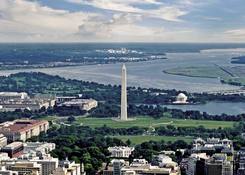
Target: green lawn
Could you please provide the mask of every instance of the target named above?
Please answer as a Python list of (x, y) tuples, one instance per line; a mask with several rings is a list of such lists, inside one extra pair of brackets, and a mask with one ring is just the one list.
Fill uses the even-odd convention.
[(163, 70), (163, 72), (170, 74), (185, 76), (195, 77), (212, 78), (220, 78), (221, 81), (222, 79), (224, 83), (232, 84), (233, 83), (244, 85), (245, 85), (245, 75), (244, 66), (236, 66), (232, 67), (228, 66), (223, 67), (217, 66), (196, 66), (194, 67), (179, 67)]
[(98, 127), (102, 127), (100, 126), (106, 125), (113, 128), (127, 128), (135, 126), (143, 127), (147, 127), (151, 126), (156, 127), (162, 126), (171, 125), (178, 127), (197, 127), (201, 125), (205, 127), (206, 128), (219, 128), (217, 127), (226, 128), (232, 128), (235, 122), (220, 121), (200, 120), (188, 120), (180, 119), (166, 118), (154, 119), (150, 117), (136, 117), (136, 120), (128, 121), (116, 121), (109, 118), (77, 118), (77, 123), (85, 126)]
[(181, 67), (173, 68), (165, 70), (163, 71), (170, 74), (171, 74), (187, 76), (196, 77), (214, 78), (222, 77), (223, 78), (231, 78), (231, 75), (226, 72), (222, 69), (221, 69), (217, 66), (198, 66), (194, 67)]
[(43, 120), (51, 121), (56, 120), (60, 117), (54, 116), (45, 116), (38, 119)]
[(166, 142), (170, 142), (168, 141), (174, 142), (178, 140), (182, 140), (188, 142), (186, 143), (190, 143), (192, 142), (194, 138), (192, 137), (176, 136), (150, 136), (146, 135), (148, 136), (112, 136), (115, 137), (125, 142), (129, 139), (132, 143), (134, 145), (140, 144), (147, 141), (159, 141), (164, 140)]

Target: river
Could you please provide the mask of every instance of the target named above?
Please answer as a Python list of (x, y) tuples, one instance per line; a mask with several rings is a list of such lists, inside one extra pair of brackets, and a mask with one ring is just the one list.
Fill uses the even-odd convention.
[[(229, 85), (221, 84), (219, 80), (214, 78), (207, 78), (187, 77), (176, 75), (171, 75), (161, 72), (165, 69), (181, 66), (200, 66), (217, 64), (223, 66), (235, 66), (230, 63), (230, 58), (242, 54), (239, 52), (222, 52), (216, 51), (214, 52), (188, 53), (175, 53), (167, 54), (168, 59), (142, 62), (132, 62), (126, 64), (128, 72), (128, 82), (129, 86), (133, 86), (148, 87), (166, 89), (174, 89), (183, 90), (191, 92), (203, 92), (217, 90), (239, 89), (239, 87)], [(67, 78), (89, 81), (92, 81), (105, 84), (120, 84), (121, 64), (117, 63), (117, 64), (92, 65), (71, 67), (49, 68), (21, 70), (16, 70), (0, 71), (0, 75), (8, 75), (13, 73), (22, 72), (38, 71), (53, 75), (58, 75)], [(230, 102), (220, 103), (213, 102), (203, 105), (169, 106), (171, 107), (183, 109), (195, 109), (213, 114), (222, 114), (220, 113), (234, 114), (245, 113), (245, 103), (228, 103)]]

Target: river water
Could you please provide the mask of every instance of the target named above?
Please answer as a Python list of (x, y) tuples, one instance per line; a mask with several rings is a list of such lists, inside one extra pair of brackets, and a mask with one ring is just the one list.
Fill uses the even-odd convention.
[[(199, 53), (171, 53), (167, 54), (168, 59), (152, 61), (127, 63), (128, 77), (128, 85), (131, 86), (149, 87), (165, 89), (174, 89), (183, 90), (191, 92), (203, 92), (217, 90), (239, 89), (239, 87), (229, 85), (221, 84), (219, 80), (214, 78), (206, 78), (188, 77), (166, 74), (162, 72), (165, 69), (186, 66), (205, 66), (217, 64), (221, 66), (233, 66), (235, 65), (230, 63), (230, 58), (236, 56), (242, 55), (241, 51), (237, 52), (206, 51)], [(120, 84), (121, 64), (92, 65), (72, 67), (52, 68), (22, 70), (0, 71), (0, 76), (20, 72), (38, 71), (53, 75), (58, 75), (67, 78), (89, 81), (92, 81), (105, 84)], [(169, 107), (183, 109), (183, 110), (194, 109), (206, 112), (212, 114), (219, 114), (223, 113), (232, 114), (236, 114), (245, 113), (245, 103), (231, 103), (227, 102), (223, 103), (211, 102), (204, 105), (169, 106)]]

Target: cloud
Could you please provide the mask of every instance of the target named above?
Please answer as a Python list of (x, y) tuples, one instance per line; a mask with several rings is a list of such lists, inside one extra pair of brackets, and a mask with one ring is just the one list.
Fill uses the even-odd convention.
[[(158, 18), (163, 20), (176, 22), (181, 21), (180, 17), (185, 15), (189, 13), (180, 7), (180, 5), (169, 5), (165, 3), (159, 1), (153, 0), (112, 0), (108, 1), (102, 0), (67, 0), (67, 1), (80, 4), (82, 5), (87, 4), (85, 5), (90, 5), (97, 8), (106, 10), (110, 10), (115, 12), (119, 12), (139, 14), (146, 17)], [(138, 6), (136, 6), (140, 4), (144, 4), (145, 6), (154, 4), (157, 5), (156, 8), (152, 9), (145, 9), (141, 8)]]
[(235, 40), (239, 40), (244, 41), (245, 37), (245, 28), (242, 28), (238, 29), (228, 30), (224, 32), (225, 37), (228, 38)]
[(91, 20), (87, 23), (85, 23), (79, 27), (80, 31), (76, 34), (78, 38), (79, 37), (83, 37), (83, 39), (88, 39), (100, 41), (115, 42), (119, 41), (120, 42), (129, 42), (127, 41), (133, 42), (137, 41), (138, 42), (170, 42), (177, 41), (177, 39), (184, 39), (188, 33), (192, 33), (192, 31), (188, 29), (181, 30), (175, 31), (168, 30), (163, 27), (153, 27), (138, 25), (143, 19), (141, 15), (131, 14), (130, 13), (126, 14), (122, 13), (114, 15), (112, 19), (108, 20), (104, 20), (99, 18)]
[[(222, 24), (229, 23), (223, 14), (217, 14), (220, 18), (213, 16), (208, 16), (214, 14), (207, 11), (209, 2), (219, 1), (222, 4), (221, 0), (206, 0), (205, 2), (198, 0), (173, 0), (169, 1), (157, 0), (64, 0), (73, 3), (80, 4), (74, 9), (63, 7), (60, 11), (53, 3), (51, 8), (49, 2), (40, 0), (0, 0), (0, 42), (84, 42), (93, 41), (112, 42), (116, 41), (121, 42), (197, 42), (244, 41), (245, 39), (245, 28), (241, 27), (231, 26), (236, 29), (225, 28)], [(214, 27), (214, 21), (219, 21), (222, 20), (218, 29)], [(60, 9), (63, 4), (59, 4)], [(215, 10), (213, 5), (211, 10)], [(239, 18), (239, 22), (244, 18)]]
[[(113, 13), (112, 17), (108, 17), (103, 14), (95, 13), (86, 13), (81, 11), (77, 12), (70, 12), (66, 10), (59, 10), (44, 6), (35, 1), (17, 0), (0, 0), (0, 42), (19, 42), (17, 41), (26, 42), (59, 42), (82, 41), (152, 41), (159, 40), (159, 38), (165, 39), (168, 33), (163, 26), (159, 27), (154, 27), (146, 25), (142, 25), (139, 23), (143, 22), (145, 17), (156, 17), (171, 21), (178, 21), (178, 16), (183, 15), (183, 12), (173, 7), (162, 7), (156, 10), (149, 11), (127, 6), (127, 2), (123, 5), (121, 4), (116, 5), (116, 0), (111, 0), (113, 2), (109, 8), (115, 7), (123, 9), (123, 13), (118, 11)], [(160, 2), (153, 0), (145, 0), (140, 2), (143, 3), (159, 4)], [(131, 0), (134, 2), (139, 2), (136, 0)]]
[(23, 37), (22, 40), (28, 40), (31, 38), (42, 38), (42, 36), (53, 36), (56, 40), (60, 36), (68, 35), (74, 33), (78, 31), (78, 27), (85, 22), (90, 18), (96, 16), (96, 14), (92, 14), (81, 12), (77, 12), (71, 13), (67, 11), (63, 10), (58, 10), (50, 8), (45, 6), (41, 6), (39, 3), (22, 0), (1, 0), (0, 3), (0, 31), (1, 35), (8, 34), (9, 36), (9, 40), (16, 40), (13, 38), (19, 38)]
[(222, 21), (222, 18), (218, 17), (211, 17), (207, 16), (202, 18), (205, 20), (214, 21)]
[(154, 17), (162, 19), (169, 21), (171, 21), (178, 22), (183, 20), (179, 19), (179, 17), (180, 17), (187, 14), (188, 13), (187, 11), (183, 11), (176, 7), (166, 6), (168, 7), (162, 7), (156, 10), (154, 10), (149, 13), (146, 12), (146, 14), (150, 16), (150, 17)]

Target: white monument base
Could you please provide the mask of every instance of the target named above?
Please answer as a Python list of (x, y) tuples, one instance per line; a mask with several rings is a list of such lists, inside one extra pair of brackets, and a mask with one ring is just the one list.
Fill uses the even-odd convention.
[(127, 118), (127, 120), (121, 120), (121, 117), (117, 117), (119, 118), (110, 118), (114, 121), (120, 122), (124, 122), (133, 121), (137, 119), (135, 118)]

